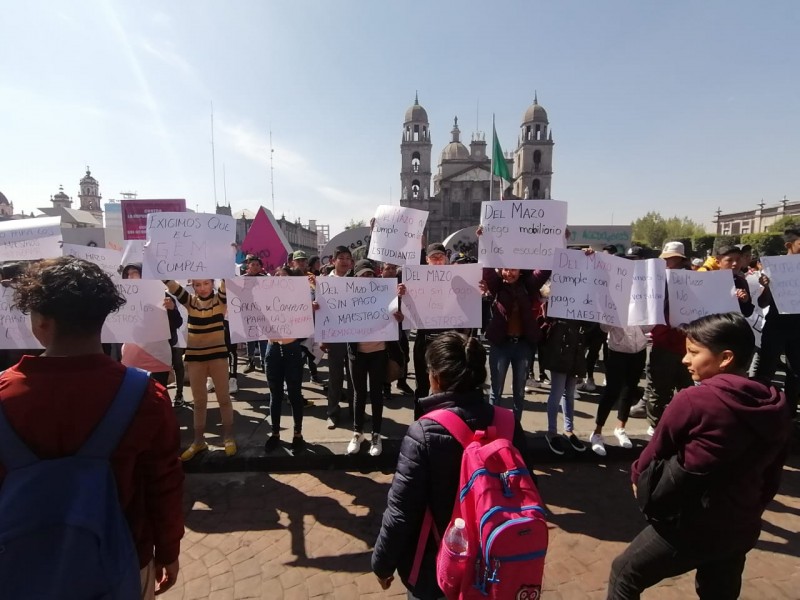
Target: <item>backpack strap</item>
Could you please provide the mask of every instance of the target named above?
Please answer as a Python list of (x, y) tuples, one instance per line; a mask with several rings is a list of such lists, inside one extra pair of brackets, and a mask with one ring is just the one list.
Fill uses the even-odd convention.
[(496, 428), (498, 438), (506, 439), (513, 442), (513, 439), (515, 427), (515, 418), (512, 410), (500, 407), (495, 405), (494, 409), (493, 424)]
[(118, 445), (139, 407), (149, 381), (149, 374), (145, 371), (136, 368), (128, 367), (120, 388), (104, 416), (76, 455), (87, 458), (108, 458)]
[[(0, 403), (0, 461), (9, 471), (26, 467), (39, 461), (39, 459), (28, 447), (17, 434), (9, 422)], [(4, 375), (5, 371), (1, 371), (0, 378)]]
[(440, 424), (465, 448), (474, 440), (474, 432), (455, 412), (445, 409), (439, 409), (424, 415), (419, 419), (428, 419)]
[(409, 584), (413, 587), (417, 583), (426, 545), (429, 537), (432, 533), (438, 546), (441, 541), (441, 537), (436, 527), (430, 508), (428, 507), (425, 512), (421, 529), (411, 570), (408, 577)]

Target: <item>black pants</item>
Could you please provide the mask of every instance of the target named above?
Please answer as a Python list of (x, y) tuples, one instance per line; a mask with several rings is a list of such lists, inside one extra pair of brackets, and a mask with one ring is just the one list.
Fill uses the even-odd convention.
[(172, 365), (175, 373), (176, 399), (182, 399), (185, 379), (185, 367), (183, 359), (185, 349), (172, 346)]
[(311, 378), (318, 378), (318, 368), (316, 364), (314, 354), (306, 346), (302, 346), (305, 361), (308, 367)]
[(340, 410), (339, 405), (344, 396), (344, 385), (347, 380), (348, 386), (351, 390), (353, 384), (349, 383), (350, 377), (348, 358), (347, 343), (331, 343), (327, 345), (327, 358), (329, 371), (327, 401), (327, 416), (337, 421)]
[(369, 382), (369, 396), (372, 412), (372, 433), (380, 433), (382, 424), (383, 400), (383, 386), (386, 379), (387, 359), (385, 351), (367, 353), (357, 352), (354, 360), (350, 360), (350, 368), (354, 389), (354, 432), (363, 433), (367, 395), (367, 385)]
[(606, 358), (606, 386), (599, 403), (596, 424), (601, 427), (604, 425), (614, 405), (618, 404), (618, 420), (624, 423), (628, 420), (631, 406), (638, 400), (638, 384), (646, 362), (646, 349), (636, 353), (627, 353), (619, 352), (609, 349)]
[(651, 349), (647, 373), (646, 413), (650, 425), (655, 427), (663, 414), (666, 407), (672, 399), (675, 393), (693, 385), (693, 381), (685, 365), (682, 364), (683, 355), (677, 354), (662, 348), (655, 347)]
[(407, 383), (410, 344), (408, 338), (407, 333), (401, 329), (399, 339), (400, 346), (402, 350), (405, 360), (404, 364), (402, 365), (401, 374), (398, 380), (398, 384), (403, 383)]
[(601, 348), (604, 348), (603, 356), (606, 361), (608, 354), (608, 349), (606, 345), (607, 333), (601, 330), (599, 326), (596, 326), (587, 337), (586, 363), (587, 377), (593, 379), (596, 365), (600, 355)]
[(652, 526), (648, 526), (635, 538), (624, 552), (614, 560), (610, 575), (607, 600), (632, 600), (639, 599), (642, 591), (665, 579), (696, 569), (695, 585), (698, 596), (701, 600), (736, 600), (739, 596), (746, 553), (738, 550), (729, 550), (724, 554), (698, 550), (678, 550), (656, 531)]
[(273, 435), (279, 435), (285, 381), (294, 421), (294, 433), (302, 433), (303, 408), (304, 403), (301, 391), (303, 364), (303, 355), (300, 342), (295, 341), (285, 345), (270, 343), (267, 353), (266, 366), (266, 373), (270, 391), (270, 415)]
[(756, 377), (770, 381), (774, 378), (779, 364), (781, 354), (785, 355), (787, 368), (785, 385), (784, 390), (791, 409), (792, 418), (796, 417), (798, 402), (798, 394), (800, 394), (800, 339), (798, 332), (792, 328), (779, 326), (776, 322), (772, 322), (767, 318), (762, 333), (761, 346), (758, 366), (756, 370)]

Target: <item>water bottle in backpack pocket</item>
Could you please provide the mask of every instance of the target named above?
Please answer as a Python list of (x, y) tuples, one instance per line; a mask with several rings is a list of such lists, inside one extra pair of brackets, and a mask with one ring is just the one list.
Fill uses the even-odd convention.
[(439, 574), (439, 585), (446, 596), (451, 595), (459, 590), (463, 581), (468, 575), (468, 571), (473, 562), (471, 558), (475, 553), (470, 554), (470, 544), (467, 536), (466, 525), (463, 519), (457, 517), (448, 528), (442, 540), (440, 550), (437, 556), (437, 574)]

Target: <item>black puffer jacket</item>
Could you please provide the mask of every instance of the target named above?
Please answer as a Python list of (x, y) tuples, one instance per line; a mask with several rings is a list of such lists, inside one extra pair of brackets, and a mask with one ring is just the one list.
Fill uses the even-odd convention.
[[(433, 421), (421, 419), (411, 425), (403, 439), (395, 475), (389, 492), (387, 509), (384, 514), (381, 530), (372, 555), (372, 568), (374, 573), (384, 579), (396, 571), (408, 589), (416, 596), (424, 600), (444, 597), (436, 582), (435, 567), (436, 545), (432, 537), (428, 540), (418, 580), (413, 587), (407, 583), (412, 566), (426, 508), (430, 506), (438, 532), (444, 533), (450, 519), (458, 487), (463, 449), (444, 427)], [(488, 404), (480, 390), (467, 393), (440, 393), (421, 400), (422, 410), (427, 413), (437, 409), (451, 409), (474, 430), (485, 429), (493, 421), (494, 407)], [(513, 443), (525, 457), (525, 436), (518, 421), (515, 428)]]

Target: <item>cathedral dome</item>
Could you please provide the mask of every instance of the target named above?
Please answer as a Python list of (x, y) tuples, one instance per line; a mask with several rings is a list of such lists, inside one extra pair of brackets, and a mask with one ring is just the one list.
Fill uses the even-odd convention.
[(89, 183), (96, 184), (98, 183), (96, 179), (90, 175), (92, 174), (87, 166), (86, 175), (81, 179), (80, 183)]
[(548, 123), (548, 117), (544, 108), (537, 103), (539, 102), (535, 99), (532, 105), (528, 107), (524, 115), (523, 122), (526, 123), (531, 122)]
[(418, 94), (415, 98), (415, 101), (413, 105), (406, 110), (405, 117), (405, 121), (410, 122), (414, 121), (428, 123), (428, 116), (426, 110), (418, 103)]
[(470, 159), (470, 152), (465, 145), (458, 141), (451, 141), (443, 150), (441, 154), (441, 160), (447, 160)]
[(1, 192), (0, 193), (0, 205), (9, 205), (10, 203), (5, 195)]

